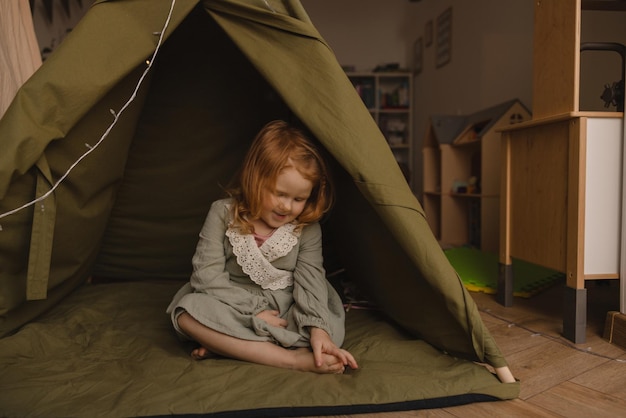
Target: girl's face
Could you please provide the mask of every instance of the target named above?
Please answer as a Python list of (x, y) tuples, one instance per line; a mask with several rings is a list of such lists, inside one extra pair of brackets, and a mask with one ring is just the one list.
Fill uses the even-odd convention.
[(293, 167), (287, 167), (281, 171), (277, 178), (275, 189), (266, 191), (263, 200), (260, 218), (271, 230), (293, 221), (301, 214), (312, 191), (313, 185), (311, 181), (306, 179)]

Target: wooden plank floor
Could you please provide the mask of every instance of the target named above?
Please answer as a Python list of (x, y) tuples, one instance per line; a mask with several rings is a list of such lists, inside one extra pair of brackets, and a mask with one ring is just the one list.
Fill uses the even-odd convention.
[(588, 282), (588, 314), (587, 341), (583, 344), (574, 344), (561, 337), (563, 286), (557, 285), (529, 299), (515, 298), (514, 306), (506, 308), (496, 302), (494, 296), (481, 293), (471, 293), (479, 308), (483, 319), (509, 362), (512, 372), (521, 382), (521, 394), (516, 400), (471, 404), (448, 408), (387, 413), (344, 415), (333, 418), (403, 418), (416, 417), (451, 418), (524, 417), (610, 418), (626, 417), (626, 350), (608, 342), (602, 338), (606, 312), (619, 310), (619, 282), (614, 280), (600, 283)]

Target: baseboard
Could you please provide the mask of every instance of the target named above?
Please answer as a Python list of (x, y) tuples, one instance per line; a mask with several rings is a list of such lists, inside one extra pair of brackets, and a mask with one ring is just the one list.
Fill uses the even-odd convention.
[(620, 347), (626, 350), (626, 314), (615, 311), (609, 311), (607, 314), (606, 319), (603, 338), (607, 340), (611, 343)]

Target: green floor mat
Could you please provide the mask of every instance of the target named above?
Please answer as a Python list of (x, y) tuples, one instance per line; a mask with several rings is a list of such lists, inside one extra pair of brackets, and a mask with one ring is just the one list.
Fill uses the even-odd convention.
[[(489, 253), (467, 247), (445, 249), (446, 256), (461, 278), (465, 286), (469, 291), (482, 292), (490, 294), (495, 294), (497, 290), (498, 268), (499, 261), (497, 254)], [(513, 268), (514, 296), (528, 298), (561, 281), (565, 278), (565, 274), (557, 271), (520, 260), (514, 259), (512, 264)]]

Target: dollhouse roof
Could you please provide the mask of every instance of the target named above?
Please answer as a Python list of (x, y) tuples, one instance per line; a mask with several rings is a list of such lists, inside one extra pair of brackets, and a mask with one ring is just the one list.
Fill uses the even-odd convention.
[(431, 116), (431, 126), (433, 130), (435, 138), (439, 144), (452, 144), (462, 135), (471, 129), (475, 132), (473, 134), (477, 140), (494, 127), (504, 114), (514, 105), (518, 103), (529, 113), (529, 111), (519, 99), (513, 99), (468, 115), (435, 115)]

